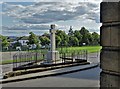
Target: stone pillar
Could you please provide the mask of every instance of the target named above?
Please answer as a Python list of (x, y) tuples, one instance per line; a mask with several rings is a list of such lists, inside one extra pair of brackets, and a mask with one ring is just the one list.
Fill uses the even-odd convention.
[(100, 56), (100, 66), (102, 70), (100, 81), (101, 87), (120, 87), (120, 58), (120, 2), (102, 2), (101, 5), (100, 14), (101, 18), (100, 16), (100, 22), (101, 20), (102, 24), (100, 31), (101, 35), (100, 39), (101, 37), (101, 44), (102, 48)]
[(47, 58), (47, 63), (51, 63), (56, 62), (57, 59), (58, 61), (59, 57), (59, 52), (57, 51), (56, 50), (55, 35), (56, 32), (55, 25), (51, 25), (50, 34), (50, 51), (48, 51)]
[(50, 34), (51, 32), (50, 37), (50, 41), (51, 39), (50, 44), (51, 46), (50, 51), (55, 51), (56, 46), (55, 43), (55, 34), (56, 32), (55, 25), (51, 25)]

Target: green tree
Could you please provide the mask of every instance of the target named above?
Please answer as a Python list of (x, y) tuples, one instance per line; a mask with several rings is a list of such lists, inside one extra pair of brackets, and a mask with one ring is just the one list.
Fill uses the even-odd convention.
[(88, 41), (88, 45), (93, 45), (93, 41), (94, 41), (91, 33), (88, 33), (87, 36)]
[[(29, 40), (28, 45), (31, 45), (36, 44), (34, 45), (39, 46), (39, 42), (40, 42), (37, 36), (32, 32), (28, 33), (30, 34), (28, 40)], [(38, 47), (37, 46), (37, 48), (38, 48)]]
[(74, 36), (78, 39), (79, 43), (79, 46), (82, 40), (82, 36), (80, 32), (78, 31), (80, 30), (75, 30), (74, 32)]
[[(65, 31), (59, 30), (56, 31), (56, 44), (57, 48), (59, 46), (74, 46), (83, 45), (83, 43), (86, 43), (86, 45), (94, 45), (99, 44), (100, 40), (100, 36), (95, 32), (91, 34), (85, 27), (83, 27), (79, 30), (75, 30), (74, 32), (71, 26), (68, 34), (65, 33)], [(42, 37), (46, 37), (50, 39), (50, 37), (48, 33), (46, 33), (42, 35)], [(46, 43), (45, 44), (44, 39), (45, 39), (47, 38), (43, 38), (41, 43), (43, 44), (41, 45), (45, 45)]]
[(74, 35), (74, 31), (73, 30), (71, 25), (68, 33), (69, 36), (73, 36)]
[(50, 34), (49, 33), (45, 33), (41, 36), (45, 36), (49, 38), (50, 38)]
[(58, 30), (56, 31), (56, 35), (60, 37), (61, 38), (61, 42), (60, 45), (63, 46), (67, 46), (68, 44), (69, 38), (67, 34), (64, 32), (66, 31)]
[(60, 46), (61, 40), (60, 36), (56, 35), (56, 47)]
[(69, 45), (72, 46), (78, 46), (79, 44), (79, 39), (78, 41), (77, 37), (71, 36), (69, 38)]
[(43, 36), (39, 37), (39, 38), (41, 42), (41, 45), (44, 46), (46, 46), (50, 44), (50, 39), (49, 38), (45, 36)]
[(93, 41), (93, 45), (99, 45), (100, 41), (100, 35), (98, 33), (94, 32), (92, 33)]
[(7, 37), (0, 35), (0, 37), (1, 43), (0, 43), (2, 47), (3, 48), (8, 47), (10, 44), (7, 39)]
[(14, 48), (17, 48), (15, 47), (20, 46), (21, 48), (22, 44), (21, 43), (17, 41), (18, 42), (14, 43)]
[(89, 45), (90, 41), (89, 43), (89, 36), (90, 38), (89, 34), (90, 35), (88, 30), (84, 27), (82, 27), (80, 31), (80, 32), (82, 36), (81, 45), (84, 43), (86, 43), (86, 45)]
[(84, 27), (82, 27), (80, 31), (80, 33), (83, 35), (85, 35), (90, 32)]

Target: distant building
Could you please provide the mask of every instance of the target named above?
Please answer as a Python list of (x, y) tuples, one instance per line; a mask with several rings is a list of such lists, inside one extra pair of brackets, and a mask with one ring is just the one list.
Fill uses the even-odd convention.
[(17, 39), (8, 38), (8, 42), (10, 43), (10, 47), (13, 48), (15, 43), (17, 42)]
[(35, 49), (37, 47), (36, 44), (33, 44), (29, 46), (29, 49)]
[[(8, 40), (10, 44), (10, 47), (8, 48), (12, 48), (11, 49), (15, 47), (15, 49), (20, 51), (22, 48), (20, 47), (26, 46), (27, 48), (28, 44), (27, 46), (27, 42), (29, 42), (28, 37), (26, 36), (21, 37), (11, 38), (9, 36)], [(22, 45), (20, 46), (21, 45), (15, 46), (15, 43), (17, 43), (18, 42)]]
[(28, 48), (30, 49), (34, 49), (38, 46), (35, 44), (28, 45), (29, 40), (27, 39), (30, 37), (26, 36), (22, 36), (24, 37), (18, 37), (15, 39), (10, 39), (9, 37), (10, 47), (13, 48), (15, 43), (19, 42), (21, 45), (22, 46), (19, 46), (15, 47), (15, 49), (20, 51), (21, 50)]
[(19, 44), (20, 42), (22, 46), (27, 46), (27, 42), (29, 42), (28, 37), (26, 36), (22, 36), (24, 37), (20, 37), (18, 40)]

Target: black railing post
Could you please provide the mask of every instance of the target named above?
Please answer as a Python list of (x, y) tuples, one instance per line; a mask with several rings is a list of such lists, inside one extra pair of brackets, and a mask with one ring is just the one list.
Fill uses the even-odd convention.
[(86, 60), (88, 60), (88, 53), (86, 49)]
[(35, 63), (37, 63), (37, 56), (38, 56), (36, 51), (36, 58)]
[(71, 59), (72, 57), (72, 63), (74, 58), (74, 53), (73, 51), (72, 55)]

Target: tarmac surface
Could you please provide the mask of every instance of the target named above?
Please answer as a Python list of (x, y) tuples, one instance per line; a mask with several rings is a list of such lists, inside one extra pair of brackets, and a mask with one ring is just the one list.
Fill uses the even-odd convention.
[(51, 77), (40, 78), (36, 79), (27, 80), (23, 81), (15, 82), (4, 84), (2, 84), (2, 87), (99, 87), (99, 85), (100, 71), (101, 71), (99, 67), (95, 67), (97, 68), (87, 69), (89, 70), (80, 71), (72, 73), (60, 75)]

